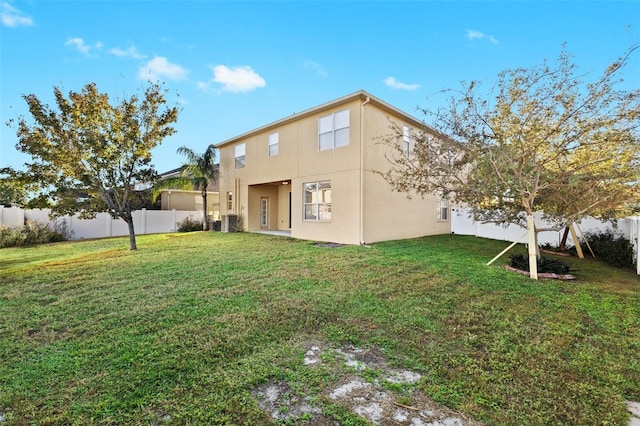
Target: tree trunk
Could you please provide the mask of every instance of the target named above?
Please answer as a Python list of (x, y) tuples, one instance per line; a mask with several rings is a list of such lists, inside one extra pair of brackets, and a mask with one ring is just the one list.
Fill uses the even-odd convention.
[(128, 225), (129, 234), (130, 250), (137, 250), (136, 238), (134, 228), (133, 217), (131, 216), (127, 219), (125, 219)]
[(569, 228), (567, 225), (564, 229), (563, 235), (558, 248), (558, 251), (562, 252), (566, 251), (566, 244), (569, 233)]
[(202, 192), (204, 214), (203, 221), (204, 219), (203, 226), (203, 230), (207, 231), (208, 229), (207, 205), (207, 196), (206, 187)]

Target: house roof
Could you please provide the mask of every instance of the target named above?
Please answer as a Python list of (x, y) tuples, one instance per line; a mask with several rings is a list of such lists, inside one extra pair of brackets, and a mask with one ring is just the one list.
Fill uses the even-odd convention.
[(440, 134), (440, 133), (426, 125), (423, 121), (416, 118), (374, 96), (363, 90), (361, 90), (342, 97), (292, 115), (236, 136), (216, 144), (217, 148), (233, 143), (291, 122), (335, 107), (342, 104), (358, 99), (364, 101), (369, 99), (370, 103), (374, 104), (383, 110), (399, 116), (418, 127), (427, 128), (431, 133)]
[[(165, 179), (171, 177), (179, 176), (184, 166), (183, 164), (183, 166), (158, 174), (160, 179)], [(219, 163), (215, 163), (214, 166), (214, 170), (217, 171), (219, 170)]]
[(180, 171), (181, 171), (182, 167), (179, 167), (159, 174), (160, 178), (161, 179), (175, 176), (179, 175)]

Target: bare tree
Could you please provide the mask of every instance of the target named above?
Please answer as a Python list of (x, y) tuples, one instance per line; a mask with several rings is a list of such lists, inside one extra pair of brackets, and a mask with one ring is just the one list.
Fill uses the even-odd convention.
[(635, 45), (621, 58), (609, 65), (601, 76), (588, 83), (563, 49), (553, 68), (546, 63), (530, 68), (519, 68), (501, 72), (494, 87), (488, 92), (478, 94), (479, 82), (471, 82), (463, 91), (454, 91), (447, 108), (434, 112), (434, 130), (426, 128), (414, 135), (415, 147), (412, 155), (404, 155), (399, 144), (399, 126), (392, 126), (392, 132), (382, 140), (395, 148), (396, 155), (388, 157), (392, 167), (382, 174), (393, 189), (405, 192), (415, 191), (419, 194), (440, 192), (470, 206), (476, 221), (518, 224), (528, 228), (531, 271), (532, 279), (537, 277), (535, 257), (537, 252), (536, 231), (532, 216), (534, 211), (543, 211), (547, 218), (561, 226), (587, 215), (596, 215), (607, 218), (618, 217), (631, 213), (640, 198), (640, 90), (625, 90), (620, 88), (621, 79), (619, 75), (640, 45)]

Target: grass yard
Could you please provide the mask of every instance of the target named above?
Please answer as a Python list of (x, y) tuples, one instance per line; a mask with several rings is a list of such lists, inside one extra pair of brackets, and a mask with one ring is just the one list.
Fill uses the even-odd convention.
[(367, 424), (356, 415), (321, 396), (324, 389), (339, 378), (335, 369), (303, 367), (303, 342), (311, 340), (380, 348), (394, 365), (422, 373), (422, 378), (409, 388), (397, 389), (401, 403), (411, 405), (412, 392), (423, 391), (436, 401), (488, 424), (523, 425), (625, 425), (629, 419), (624, 400), (640, 401), (640, 279), (633, 271), (615, 269), (597, 261), (572, 259), (578, 278), (577, 282), (533, 281), (497, 266), (483, 265), (508, 244), (504, 242), (449, 235), (377, 244), (367, 247), (319, 248), (308, 242), (264, 235), (201, 233), (138, 236), (138, 252), (129, 252), (126, 238), (52, 244), (38, 247), (0, 250), (0, 424), (270, 424), (274, 420), (260, 409), (251, 391), (272, 379), (297, 383), (329, 417), (345, 425)]

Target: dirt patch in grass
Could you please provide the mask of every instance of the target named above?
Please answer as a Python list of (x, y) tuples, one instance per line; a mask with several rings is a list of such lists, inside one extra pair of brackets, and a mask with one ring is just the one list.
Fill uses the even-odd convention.
[(254, 389), (253, 394), (262, 410), (266, 411), (275, 420), (286, 424), (325, 425), (339, 425), (341, 421), (332, 414), (336, 410), (326, 408), (337, 405), (343, 407), (350, 413), (375, 425), (442, 426), (474, 426), (482, 423), (438, 404), (421, 391), (414, 389), (414, 385), (423, 377), (419, 373), (390, 366), (381, 350), (374, 348), (365, 349), (351, 345), (335, 348), (316, 343), (305, 344), (305, 355), (303, 361), (305, 368), (325, 368), (335, 373), (341, 370), (343, 374), (338, 373), (337, 380), (316, 395), (310, 395), (304, 389), (304, 385), (288, 383), (284, 380), (272, 381)]
[(322, 410), (314, 404), (310, 396), (306, 395), (301, 395), (296, 391), (285, 381), (268, 382), (254, 390), (253, 394), (259, 401), (261, 408), (269, 413), (273, 419), (279, 420), (294, 419), (312, 418), (322, 415)]

